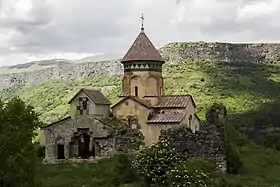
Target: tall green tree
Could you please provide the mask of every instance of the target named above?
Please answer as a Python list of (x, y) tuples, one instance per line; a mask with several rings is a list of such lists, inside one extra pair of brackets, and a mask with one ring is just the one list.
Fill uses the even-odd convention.
[(32, 140), (36, 134), (35, 135), (35, 131), (41, 124), (38, 115), (31, 106), (25, 104), (21, 99), (17, 98), (13, 98), (5, 104), (0, 100), (0, 187), (19, 187), (35, 186), (34, 179), (33, 175), (35, 166), (36, 156)]

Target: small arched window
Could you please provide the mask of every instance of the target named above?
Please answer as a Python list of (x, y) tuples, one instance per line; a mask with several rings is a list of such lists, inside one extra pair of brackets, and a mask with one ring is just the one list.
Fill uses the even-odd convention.
[(190, 115), (189, 118), (189, 127), (191, 127), (192, 115)]
[(139, 97), (138, 96), (138, 86), (135, 86), (135, 96)]

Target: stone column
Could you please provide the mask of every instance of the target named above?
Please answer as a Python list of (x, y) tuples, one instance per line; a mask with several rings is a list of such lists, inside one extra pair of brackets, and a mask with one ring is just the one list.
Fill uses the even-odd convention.
[(57, 154), (56, 148), (55, 137), (53, 134), (50, 136), (49, 143), (49, 155), (50, 159), (55, 159), (57, 157), (56, 152)]
[(45, 134), (45, 159), (53, 159), (54, 157), (54, 148), (53, 150), (54, 142), (54, 138), (52, 134), (50, 132), (46, 131), (44, 132)]
[(78, 150), (79, 142), (76, 138), (73, 143), (73, 157), (79, 158), (78, 157)]
[(45, 159), (51, 159), (53, 157), (52, 150), (52, 145), (48, 144), (46, 144), (45, 147)]
[(89, 148), (90, 153), (92, 151), (92, 147), (93, 139), (92, 134), (90, 134), (90, 137)]
[(56, 145), (55, 142), (52, 142), (49, 146), (49, 155), (50, 159), (55, 159), (56, 157), (56, 152), (58, 152), (54, 149), (56, 149)]

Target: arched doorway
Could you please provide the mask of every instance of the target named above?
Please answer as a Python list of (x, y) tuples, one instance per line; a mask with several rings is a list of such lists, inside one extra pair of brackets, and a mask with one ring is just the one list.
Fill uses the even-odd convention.
[(78, 156), (84, 159), (86, 159), (90, 157), (89, 144), (90, 146), (90, 136), (86, 133), (84, 133), (79, 136), (78, 151)]
[(64, 146), (63, 144), (58, 144), (57, 147), (57, 159), (65, 159)]

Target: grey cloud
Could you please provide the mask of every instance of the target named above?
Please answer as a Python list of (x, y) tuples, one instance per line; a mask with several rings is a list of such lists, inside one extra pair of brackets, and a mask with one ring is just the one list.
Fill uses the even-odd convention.
[[(42, 53), (47, 52), (55, 52), (60, 50), (64, 50), (68, 52), (94, 52), (99, 46), (103, 39), (116, 38), (124, 36), (129, 31), (126, 26), (127, 14), (130, 11), (125, 9), (125, 1), (121, 0), (114, 4), (116, 6), (107, 4), (109, 8), (107, 8), (106, 4), (102, 4), (105, 9), (98, 10), (98, 5), (96, 5), (96, 1), (75, 1), (77, 6), (67, 3), (66, 4), (66, 10), (55, 9), (49, 4), (45, 3), (41, 4), (36, 1), (29, 13), (33, 20), (24, 20), (10, 19), (6, 22), (6, 26), (12, 29), (19, 31), (22, 35), (18, 37), (25, 37), (25, 43), (16, 43), (17, 39), (15, 37), (12, 41), (25, 52), (38, 52), (41, 50)], [(90, 46), (94, 48), (89, 49)], [(65, 8), (62, 6), (59, 8)], [(65, 15), (59, 15), (65, 13)]]
[[(280, 25), (277, 21), (280, 15), (269, 13), (260, 16), (246, 17), (238, 17), (239, 11), (237, 10), (261, 2), (273, 2), (268, 0), (169, 0), (147, 0), (137, 1), (125, 0), (111, 1), (83, 0), (63, 0), (59, 1), (55, 0), (31, 0), (32, 4), (32, 8), (22, 17), (14, 16), (16, 10), (10, 9), (7, 11), (4, 6), (4, 0), (0, 0), (0, 36), (4, 34), (11, 36), (9, 40), (5, 41), (0, 46), (1, 54), (21, 53), (32, 54), (62, 53), (67, 52), (78, 53), (123, 52), (129, 48), (139, 31), (141, 22), (140, 17), (142, 12), (144, 12), (145, 21), (144, 22), (146, 32), (156, 45), (162, 45), (172, 41), (197, 40), (212, 40), (217, 41), (221, 39), (225, 39), (230, 41), (239, 40), (239, 36), (243, 33), (250, 32), (250, 36), (243, 36), (254, 40), (258, 40), (270, 38), (276, 40), (280, 38), (275, 32), (279, 33)], [(8, 18), (2, 17), (3, 11), (8, 14)], [(9, 48), (17, 48), (13, 52)], [(13, 35), (8, 32), (16, 32)]]

